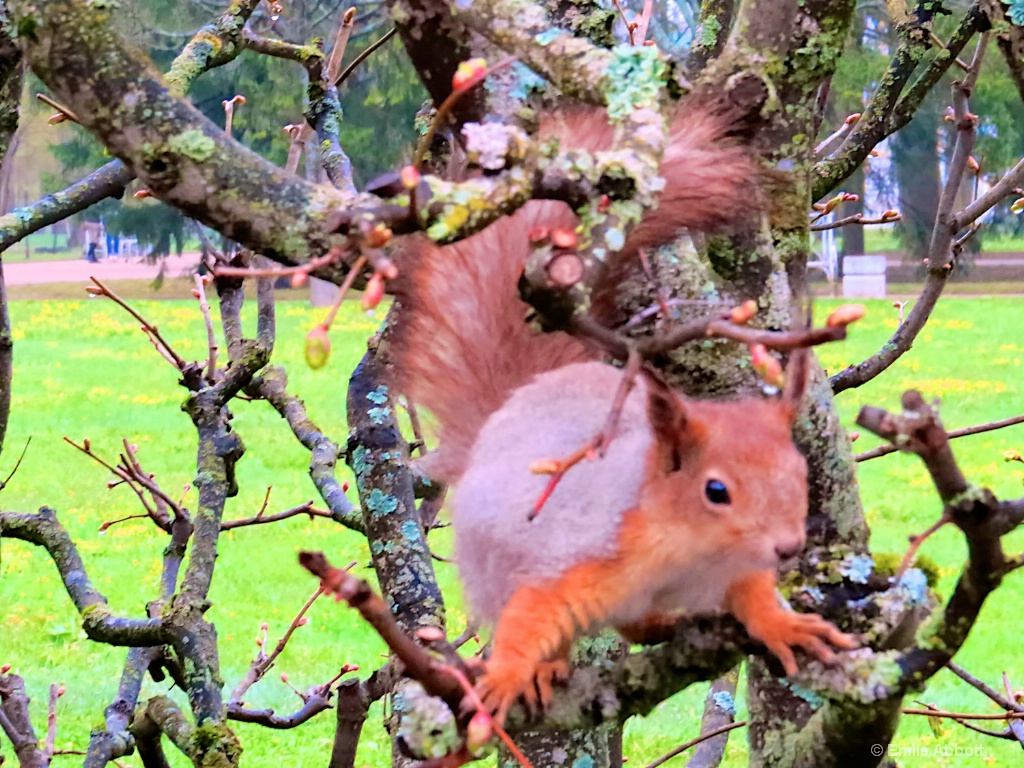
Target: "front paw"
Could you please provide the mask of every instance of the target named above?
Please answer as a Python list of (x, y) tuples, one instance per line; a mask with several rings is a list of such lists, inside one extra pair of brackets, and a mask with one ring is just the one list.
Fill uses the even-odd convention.
[(554, 685), (566, 681), (569, 675), (569, 662), (561, 657), (552, 660), (541, 662), (531, 669), (529, 665), (524, 663), (508, 664), (488, 662), (485, 673), (476, 683), (476, 691), (485, 706), (499, 723), (503, 724), (508, 711), (520, 695), (531, 714), (538, 715), (551, 704)]
[(486, 709), (490, 712), (499, 725), (503, 725), (508, 711), (520, 695), (528, 695), (533, 687), (534, 670), (528, 665), (517, 663), (503, 663), (492, 660), (487, 663), (485, 674), (477, 682), (475, 688)]
[(837, 657), (830, 645), (840, 649), (851, 650), (860, 646), (854, 636), (842, 632), (830, 622), (816, 614), (807, 614), (785, 611), (779, 613), (773, 620), (756, 627), (748, 627), (748, 632), (756, 639), (762, 642), (781, 662), (787, 676), (792, 676), (799, 671), (793, 652), (793, 648), (800, 648), (826, 664), (834, 663)]

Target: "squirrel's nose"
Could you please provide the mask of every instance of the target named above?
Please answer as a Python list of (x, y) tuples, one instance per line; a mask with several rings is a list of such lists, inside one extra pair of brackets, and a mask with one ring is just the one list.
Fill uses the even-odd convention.
[(803, 538), (780, 542), (775, 545), (775, 551), (780, 560), (787, 560), (794, 557), (800, 553), (804, 545)]

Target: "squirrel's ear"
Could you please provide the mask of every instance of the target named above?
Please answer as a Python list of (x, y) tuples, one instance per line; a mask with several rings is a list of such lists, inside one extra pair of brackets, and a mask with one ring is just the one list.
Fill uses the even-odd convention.
[(793, 351), (789, 359), (785, 373), (785, 384), (781, 396), (781, 404), (788, 420), (794, 422), (799, 411), (802, 400), (806, 390), (810, 367), (810, 350), (806, 348), (800, 348)]
[(680, 468), (683, 456), (698, 437), (698, 427), (688, 413), (685, 400), (680, 396), (658, 375), (646, 370), (646, 377), (648, 392), (648, 416), (651, 427), (662, 453), (666, 472), (676, 471)]

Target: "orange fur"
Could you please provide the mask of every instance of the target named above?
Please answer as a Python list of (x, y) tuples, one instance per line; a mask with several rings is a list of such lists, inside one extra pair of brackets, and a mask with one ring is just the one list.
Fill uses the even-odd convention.
[[(829, 644), (839, 648), (856, 648), (856, 641), (819, 616), (794, 613), (780, 605), (775, 591), (777, 552), (798, 549), (803, 544), (806, 507), (806, 466), (788, 438), (793, 413), (788, 403), (749, 399), (731, 403), (681, 401), (669, 391), (653, 387), (647, 398), (656, 439), (635, 482), (642, 483), (640, 506), (623, 514), (612, 554), (592, 557), (565, 568), (558, 577), (522, 583), (505, 603), (497, 623), (492, 654), (479, 685), (486, 704), (502, 717), (521, 694), (531, 706), (551, 695), (546, 664), (560, 659), (575, 636), (601, 626), (613, 626), (628, 639), (647, 642), (666, 639), (666, 630), (682, 605), (699, 612), (719, 607), (734, 614), (754, 638), (764, 643), (790, 674), (797, 670), (792, 648), (799, 647), (825, 662), (835, 658)], [(733, 497), (726, 510), (704, 500), (704, 481), (708, 476), (723, 480)]]
[(416, 403), (429, 409), (439, 421), (441, 448), (430, 457), (426, 469), (434, 478), (451, 484), (462, 474), (473, 442), (485, 420), (504, 403), (510, 392), (531, 380), (537, 374), (590, 358), (582, 343), (564, 333), (538, 334), (526, 324), (527, 305), (518, 297), (516, 286), (529, 252), (528, 233), (537, 226), (574, 226), (575, 218), (563, 203), (531, 200), (512, 217), (506, 217), (466, 240), (441, 248), (424, 238), (417, 238), (403, 256), (402, 267), (413, 271), (401, 301), (403, 309), (394, 342), (395, 370), (399, 388)]
[[(729, 610), (782, 661), (787, 671), (795, 669), (792, 647), (800, 647), (825, 660), (854, 641), (821, 618), (786, 612), (776, 601), (774, 567), (804, 544), (807, 504), (806, 463), (791, 441), (790, 429), (802, 391), (805, 367), (797, 367), (782, 403), (753, 398), (729, 403), (684, 400), (658, 381), (639, 380), (624, 404), (615, 438), (603, 459), (582, 462), (564, 475), (537, 519), (527, 517), (548, 480), (529, 471), (532, 462), (569, 455), (599, 433), (621, 380), (621, 372), (600, 362), (579, 341), (563, 333), (537, 334), (524, 322), (529, 308), (518, 298), (517, 283), (530, 252), (528, 234), (537, 227), (574, 227), (577, 219), (562, 202), (530, 201), (513, 215), (456, 244), (439, 248), (424, 238), (414, 239), (401, 261), (405, 286), (400, 298), (403, 311), (392, 341), (398, 389), (435, 414), (441, 429), (441, 448), (428, 457), (427, 474), (453, 485), (451, 501), (457, 559), (471, 609), (478, 620), (496, 623), (493, 652), (478, 689), (501, 718), (520, 694), (533, 706), (550, 700), (552, 683), (564, 673), (570, 643), (580, 632), (611, 625), (631, 637), (648, 638), (674, 615)], [(725, 109), (690, 99), (676, 117), (661, 172), (667, 184), (659, 207), (644, 218), (595, 288), (595, 301), (610, 294), (640, 248), (671, 240), (680, 228), (716, 230), (733, 224), (747, 206), (759, 174), (749, 152), (731, 138), (735, 123)], [(541, 133), (572, 147), (594, 150), (610, 147), (612, 132), (602, 112), (579, 110), (544, 120)], [(716, 502), (708, 488), (716, 483), (729, 491), (729, 500)]]
[[(509, 393), (538, 374), (595, 357), (577, 341), (562, 333), (536, 334), (523, 322), (529, 307), (518, 298), (517, 283), (530, 252), (528, 233), (537, 228), (575, 228), (578, 219), (563, 202), (531, 200), (513, 215), (499, 220), (474, 236), (440, 249), (424, 237), (412, 238), (400, 261), (403, 270), (402, 317), (395, 334), (395, 365), (398, 387), (418, 404), (432, 411), (440, 424), (442, 451), (428, 458), (425, 470), (440, 481), (453, 482), (461, 475), (476, 436), (487, 417), (503, 404)], [(594, 306), (612, 303), (615, 289), (641, 248), (671, 241), (682, 228), (714, 232), (741, 220), (758, 183), (758, 172), (749, 150), (731, 137), (737, 117), (704, 95), (683, 101), (670, 128), (670, 139), (660, 171), (666, 182), (658, 207), (648, 213), (595, 286)], [(613, 133), (603, 109), (576, 109), (550, 116), (541, 123), (540, 136), (559, 139), (563, 148), (595, 151), (611, 147)]]

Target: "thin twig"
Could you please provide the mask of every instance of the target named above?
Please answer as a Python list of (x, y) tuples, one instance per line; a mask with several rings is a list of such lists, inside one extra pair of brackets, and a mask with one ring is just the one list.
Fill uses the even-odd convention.
[(346, 275), (344, 280), (339, 288), (338, 294), (327, 315), (321, 324), (325, 330), (329, 330), (335, 319), (346, 296), (352, 285), (366, 263), (367, 259), (366, 255), (360, 255), (354, 263)]
[(371, 45), (355, 58), (337, 78), (334, 83), (336, 87), (340, 87), (363, 61), (392, 38), (397, 32), (397, 28), (392, 28), (379, 39)]
[(49, 694), (47, 722), (47, 734), (43, 751), (45, 761), (54, 754), (57, 734), (57, 706), (58, 700), (63, 691), (57, 683), (52, 683), (49, 690)]
[(949, 661), (945, 666), (958, 677), (988, 697), (997, 704), (1004, 709), (1024, 712), (1024, 708), (1013, 700), (1012, 691), (1010, 698), (1005, 697), (985, 682), (977, 678), (968, 672), (953, 661)]
[(344, 248), (332, 248), (322, 256), (314, 258), (304, 264), (291, 267), (273, 268), (257, 268), (218, 266), (214, 268), (214, 274), (218, 277), (226, 276), (247, 278), (254, 277), (264, 277), (273, 278), (291, 275), (302, 272), (307, 274), (321, 267), (336, 263), (345, 252)]
[(414, 157), (413, 165), (417, 170), (421, 169), (423, 161), (437, 131), (440, 126), (446, 119), (459, 100), (466, 94), (495, 72), (508, 66), (519, 59), (515, 56), (510, 56), (485, 69), (458, 88), (453, 89), (437, 109), (434, 118), (427, 131), (421, 138)]
[(701, 743), (714, 737), (738, 728), (746, 726), (748, 723), (747, 719), (727, 724), (713, 730), (701, 734), (697, 737), (681, 745), (647, 765), (646, 768), (656, 768), (681, 753)]
[(654, 0), (644, 0), (644, 3), (637, 29), (637, 39), (640, 45), (644, 45), (646, 41), (649, 26), (653, 10)]
[(304, 604), (293, 619), (288, 628), (269, 655), (265, 653), (266, 636), (267, 624), (262, 625), (263, 641), (260, 645), (260, 649), (256, 657), (251, 663), (246, 675), (239, 683), (231, 694), (230, 703), (241, 706), (242, 698), (251, 687), (262, 679), (280, 655), (298, 627), (305, 623), (303, 619), (306, 613), (312, 605), (325, 591), (321, 585)]
[[(989, 737), (1005, 739), (1013, 739), (1012, 734), (1008, 728), (1001, 731), (995, 731), (988, 729), (982, 728), (962, 719), (952, 718), (958, 724), (968, 729)], [(925, 707), (930, 711), (939, 712), (939, 708), (926, 702), (915, 700), (915, 703)]]
[(10, 473), (0, 484), (0, 490), (6, 488), (8, 484), (17, 472), (25, 456), (32, 439), (31, 435), (27, 440), (25, 445), (20, 455)]
[(822, 231), (834, 229), (850, 225), (881, 225), (895, 223), (902, 220), (902, 215), (895, 211), (887, 211), (877, 218), (867, 218), (861, 213), (856, 214), (824, 224), (814, 224), (810, 226), (810, 231)]
[(630, 348), (624, 370), (610, 409), (602, 429), (597, 435), (568, 457), (563, 459), (543, 459), (531, 465), (531, 471), (537, 474), (550, 474), (550, 479), (528, 516), (528, 521), (535, 519), (556, 488), (561, 480), (570, 469), (584, 459), (592, 459), (603, 458), (614, 437), (625, 402), (635, 383), (635, 379), (640, 368), (641, 358), (635, 348)]
[(134, 318), (142, 324), (142, 329), (165, 355), (180, 371), (186, 367), (186, 361), (176, 353), (166, 340), (161, 335), (157, 327), (148, 321), (125, 301), (94, 276), (90, 276), (90, 280), (94, 283), (98, 290), (94, 295), (101, 295), (110, 299), (120, 306)]
[[(1019, 424), (1024, 423), (1024, 414), (1017, 416), (984, 424), (947, 432), (947, 439), (953, 439), (988, 432)], [(899, 451), (898, 446), (887, 444), (854, 456), (855, 462), (861, 462), (887, 455)]]
[(965, 713), (951, 712), (940, 710), (905, 708), (900, 711), (908, 715), (933, 716), (958, 720), (1017, 720), (1024, 719), (1024, 712), (982, 713)]
[(36, 99), (57, 110), (61, 114), (52, 116), (47, 121), (52, 125), (65, 121), (69, 121), (80, 124), (78, 116), (70, 109), (44, 93), (35, 93)]
[(312, 500), (284, 511), (265, 516), (262, 512), (253, 517), (221, 522), (221, 531), (249, 526), (267, 524), (276, 522), (300, 515), (307, 515), (311, 518), (320, 517), (334, 519), (335, 515), (332, 512), (314, 507)]
[(356, 7), (349, 7), (343, 15), (332, 46), (326, 69), (324, 80), (328, 83), (334, 82), (338, 75), (341, 65), (354, 25)]
[(930, 526), (922, 533), (911, 537), (910, 546), (901, 561), (895, 575), (897, 581), (902, 577), (915, 560), (917, 552), (927, 539), (948, 523), (952, 522), (952, 518), (946, 514), (942, 514), (941, 518)]
[(200, 309), (206, 326), (208, 341), (208, 361), (206, 379), (211, 384), (215, 383), (216, 367), (218, 349), (210, 307), (206, 295), (203, 277), (197, 274), (193, 277)]

